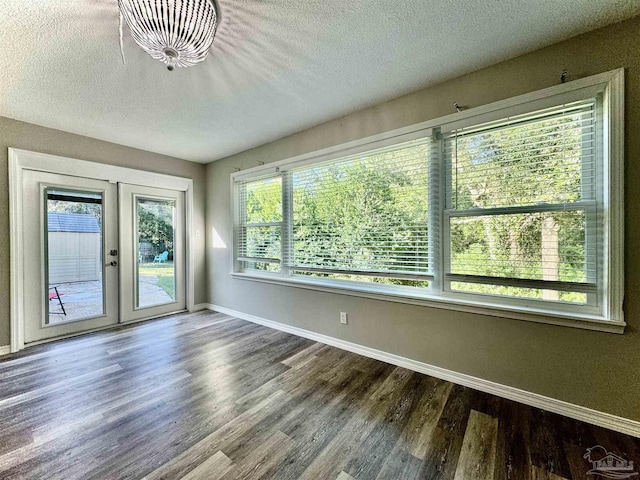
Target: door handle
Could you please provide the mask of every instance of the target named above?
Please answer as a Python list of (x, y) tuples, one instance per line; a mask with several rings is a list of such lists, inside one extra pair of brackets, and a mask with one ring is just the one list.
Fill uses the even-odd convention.
[(105, 266), (112, 266), (114, 267), (118, 265), (118, 262), (116, 261), (112, 261), (110, 262)]

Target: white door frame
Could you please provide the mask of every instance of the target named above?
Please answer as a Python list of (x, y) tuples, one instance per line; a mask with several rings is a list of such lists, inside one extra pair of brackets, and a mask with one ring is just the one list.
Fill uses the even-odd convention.
[(112, 165), (17, 149), (9, 147), (9, 160), (8, 164), (9, 182), (10, 236), (10, 319), (11, 353), (24, 349), (24, 321), (23, 308), (24, 276), (23, 264), (24, 252), (23, 236), (22, 185), (22, 170), (32, 170), (108, 181), (112, 183), (125, 183), (176, 190), (185, 192), (186, 278), (186, 295), (187, 309), (192, 312), (195, 303), (193, 241), (192, 227), (193, 223), (193, 179), (180, 177)]

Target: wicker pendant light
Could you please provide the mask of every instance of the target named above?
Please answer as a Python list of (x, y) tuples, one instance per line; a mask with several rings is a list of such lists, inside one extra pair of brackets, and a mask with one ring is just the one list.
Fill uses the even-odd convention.
[(191, 67), (205, 60), (213, 42), (217, 27), (219, 15), (213, 0), (118, 0), (121, 18), (121, 43), (122, 41), (122, 18), (126, 22), (136, 43), (152, 57), (165, 63), (170, 71), (176, 67)]

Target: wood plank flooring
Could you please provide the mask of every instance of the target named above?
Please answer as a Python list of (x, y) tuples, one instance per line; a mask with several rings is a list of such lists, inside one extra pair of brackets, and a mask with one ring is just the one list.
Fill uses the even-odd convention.
[(0, 360), (0, 479), (242, 479), (381, 480), (390, 479), (495, 480), (584, 480), (591, 465), (582, 457), (588, 447), (599, 445), (640, 465), (640, 440), (512, 402), (211, 311), (174, 316), (39, 346)]

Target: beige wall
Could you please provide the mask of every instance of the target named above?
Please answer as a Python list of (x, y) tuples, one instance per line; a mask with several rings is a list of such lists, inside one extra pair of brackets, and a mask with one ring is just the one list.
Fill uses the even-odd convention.
[[(379, 105), (208, 165), (207, 252), (210, 302), (219, 305), (383, 350), (442, 367), (640, 421), (640, 249), (636, 248), (640, 232), (640, 196), (634, 192), (640, 177), (640, 17), (561, 43)], [(474, 107), (557, 84), (563, 69), (568, 69), (569, 80), (617, 68), (626, 67), (626, 185), (628, 189), (626, 200), (626, 316), (629, 326), (624, 336), (381, 301), (230, 278), (231, 267), (228, 250), (211, 248), (212, 226), (227, 244), (231, 243), (229, 176), (236, 168), (244, 169), (256, 166), (258, 161), (271, 162), (452, 113), (454, 101), (464, 106)], [(350, 313), (348, 326), (339, 326), (338, 311)]]
[[(204, 233), (206, 180), (205, 175), (205, 166), (190, 162), (51, 129), (0, 117), (0, 347), (10, 344), (9, 328), (10, 324), (9, 313), (10, 309), (9, 300), (9, 253), (8, 156), (8, 148), (11, 147), (91, 161), (135, 168), (186, 177), (194, 178), (194, 229)], [(194, 238), (195, 244), (196, 285), (195, 304), (207, 301), (204, 234)]]

